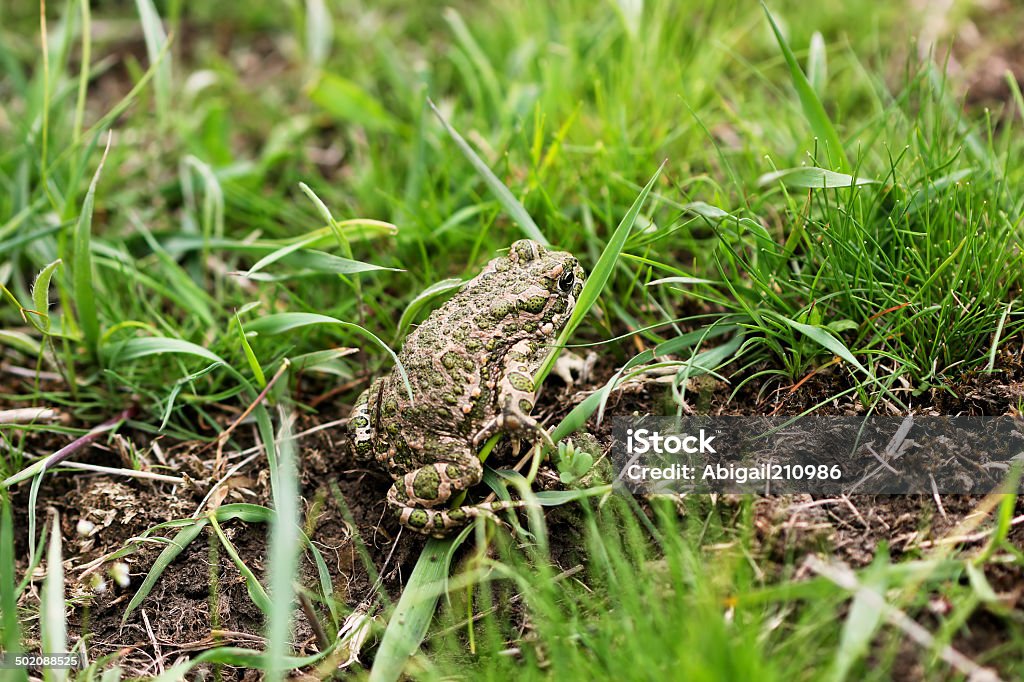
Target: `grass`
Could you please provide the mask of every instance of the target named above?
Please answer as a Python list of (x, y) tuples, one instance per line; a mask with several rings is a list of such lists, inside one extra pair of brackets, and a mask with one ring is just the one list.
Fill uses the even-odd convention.
[[(1000, 352), (1021, 342), (1024, 149), (1020, 90), (990, 111), (964, 107), (962, 88), (933, 59), (917, 60), (906, 37), (923, 19), (869, 2), (771, 3), (764, 11), (749, 3), (459, 3), (442, 11), (427, 3), (339, 4), (316, 1), (217, 8), (192, 3), (140, 1), (116, 6), (46, 5), (43, 50), (38, 7), (0, 5), (0, 355), (19, 370), (3, 406), (55, 406), (72, 416), (74, 427), (40, 423), (0, 428), (0, 479), (12, 478), (37, 462), (34, 437), (79, 435), (135, 404), (129, 426), (139, 434), (243, 447), (225, 415), (249, 409), (267, 456), (275, 507), (214, 507), (153, 530), (190, 542), (205, 532), (231, 557), (268, 622), (268, 650), (212, 649), (202, 659), (219, 665), (255, 665), (277, 676), (288, 666), (321, 664), (319, 657), (295, 660), (288, 640), (296, 583), (296, 486), (289, 440), (275, 437), (300, 376), (353, 389), (390, 367), (402, 338), (453, 286), (523, 235), (573, 251), (593, 277), (564, 343), (595, 348), (619, 373), (563, 419), (556, 441), (604, 410), (614, 382), (657, 362), (685, 380), (709, 372), (764, 397), (819, 372), (838, 377), (822, 403), (849, 394), (866, 410), (908, 409), (933, 392), (955, 392), (962, 372), (1001, 373)], [(997, 530), (983, 556), (889, 558), (884, 552), (854, 578), (825, 571), (803, 582), (790, 562), (769, 580), (753, 560), (751, 500), (730, 519), (696, 501), (682, 520), (660, 506), (653, 523), (618, 499), (592, 505), (579, 512), (578, 574), (561, 575), (543, 545), (512, 546), (501, 536), (466, 535), (481, 548), (457, 565), (465, 604), (451, 596), (430, 628), (430, 610), (398, 650), (413, 651), (425, 632), (428, 654), (415, 654), (405, 670), (428, 680), (471, 669), (474, 677), (606, 676), (780, 679), (828, 668), (833, 679), (884, 679), (867, 661), (895, 664), (909, 635), (898, 613), (924, 613), (929, 593), (951, 604), (930, 626), (924, 665), (929, 676), (952, 669), (942, 653), (981, 611), (997, 614), (1007, 637), (992, 660), (1021, 652), (1020, 614), (994, 604), (983, 570), (1022, 563), (1008, 533), (1014, 507), (999, 506)], [(270, 525), (269, 582), (265, 587), (223, 529), (238, 522)], [(314, 543), (302, 540), (319, 576), (312, 596), (333, 638), (359, 611), (332, 601), (329, 575)], [(17, 606), (4, 594), (4, 647), (19, 637), (12, 611), (53, 621), (56, 579), (48, 578), (46, 616), (19, 585)], [(0, 525), (0, 576), (24, 569), (6, 515)], [(170, 543), (124, 615), (129, 615), (184, 546)], [(435, 601), (448, 571), (436, 571), (424, 588)], [(33, 502), (43, 478), (71, 474), (33, 469)], [(374, 671), (382, 680), (396, 677), (405, 658)], [(34, 530), (43, 507), (21, 502)], [(670, 409), (684, 409), (685, 390), (667, 396)], [(530, 638), (510, 627), (528, 613)], [(526, 529), (543, 538), (546, 527), (535, 517)]]

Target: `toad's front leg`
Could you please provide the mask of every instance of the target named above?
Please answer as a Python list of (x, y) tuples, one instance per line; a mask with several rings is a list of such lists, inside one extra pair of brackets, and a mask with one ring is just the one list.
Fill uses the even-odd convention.
[(474, 437), (474, 446), (478, 446), (496, 433), (501, 432), (519, 433), (527, 431), (541, 431), (540, 427), (530, 414), (534, 406), (536, 390), (533, 376), (543, 357), (544, 347), (527, 340), (523, 340), (514, 345), (505, 356), (497, 389), (497, 415), (486, 423)]
[(374, 458), (375, 429), (373, 423), (374, 416), (370, 407), (370, 398), (379, 388), (381, 380), (377, 379), (369, 388), (361, 393), (354, 404), (347, 423), (347, 429), (351, 451), (358, 462), (365, 462)]

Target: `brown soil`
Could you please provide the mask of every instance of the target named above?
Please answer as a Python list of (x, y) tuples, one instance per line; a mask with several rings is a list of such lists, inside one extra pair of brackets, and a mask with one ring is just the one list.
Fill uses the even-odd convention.
[[(72, 459), (114, 467), (131, 466), (125, 453), (139, 452), (145, 469), (188, 475), (193, 483), (181, 485), (74, 471), (46, 475), (38, 496), (39, 526), (53, 511), (60, 515), (68, 593), (74, 597), (68, 620), (72, 641), (87, 631), (91, 658), (114, 654), (127, 675), (151, 675), (185, 657), (219, 644), (261, 648), (262, 620), (234, 563), (223, 550), (211, 552), (209, 527), (170, 565), (142, 605), (121, 624), (126, 607), (164, 545), (146, 541), (123, 560), (129, 566), (131, 585), (122, 589), (106, 574), (111, 562), (96, 562), (160, 523), (193, 515), (212, 483), (212, 452), (199, 444), (159, 442), (167, 468), (161, 465), (148, 434), (123, 430), (114, 441), (101, 440)], [(753, 521), (761, 566), (778, 577), (801, 565), (801, 556), (823, 550), (854, 567), (868, 565), (883, 541), (895, 557), (929, 555), (936, 540), (949, 536), (980, 504), (976, 497), (944, 497), (939, 505), (932, 497), (852, 497), (830, 500), (790, 496), (758, 498)], [(341, 425), (303, 437), (298, 450), (308, 533), (325, 556), (338, 602), (353, 607), (372, 595), (372, 581), (354, 538), (362, 540), (389, 596), (396, 598), (423, 545), (421, 537), (400, 532), (382, 502), (390, 480), (380, 473), (359, 469), (345, 454)], [(1011, 94), (1002, 75), (1007, 68), (1020, 80), (1024, 77), (1024, 46), (1017, 35), (999, 39), (998, 31), (1021, 26), (1022, 10), (1009, 0), (997, 0), (954, 38), (954, 55), (960, 63), (971, 104), (1008, 103)], [(970, 374), (951, 379), (952, 393), (936, 390), (913, 399), (915, 408), (931, 408), (941, 414), (1007, 414), (1024, 402), (1024, 374), (1020, 345), (1001, 356), (1002, 375)], [(718, 414), (793, 414), (808, 408), (849, 387), (842, 372), (834, 367), (821, 370), (799, 386), (747, 384), (732, 396), (732, 387), (716, 385), (704, 410)], [(979, 659), (1005, 642), (1005, 621), (979, 609), (951, 643), (965, 654)], [(568, 571), (580, 563), (581, 542), (573, 508), (549, 510), (555, 563)], [(267, 528), (232, 520), (222, 525), (226, 535), (256, 575), (264, 578)], [(225, 501), (271, 505), (263, 456), (239, 471)], [(613, 394), (606, 413), (658, 412), (665, 401), (665, 388), (648, 382)], [(989, 566), (986, 577), (1018, 621), (1024, 614), (1024, 571), (1014, 565)], [(13, 495), (19, 576), (28, 569), (28, 484), (20, 484)], [(131, 84), (119, 67), (102, 74), (89, 102), (102, 112), (126, 93)], [(586, 394), (553, 383), (538, 409), (542, 423), (553, 423)], [(318, 413), (299, 420), (297, 433), (346, 416), (348, 406), (338, 397), (319, 405)], [(35, 431), (26, 438), (26, 452), (53, 453), (73, 437)], [(926, 654), (909, 645), (899, 658), (901, 679), (922, 679)], [(0, 370), (0, 408), (22, 407), (5, 398), (29, 392), (19, 378)], [(299, 612), (293, 637), (301, 654), (317, 650), (310, 622)], [(280, 74), (280, 65), (260, 48), (235, 56), (259, 68), (272, 61), (273, 70), (250, 67), (243, 72)], [(824, 414), (860, 413), (861, 409), (852, 399), (825, 404)], [(44, 571), (39, 569), (22, 604), (34, 612)], [(144, 62), (142, 42), (136, 34), (119, 48)], [(302, 583), (315, 585), (315, 568), (304, 558)], [(1016, 546), (1024, 549), (1024, 526), (1016, 526), (1010, 536)], [(615, 368), (599, 366), (594, 386), (601, 386)], [(30, 647), (39, 637), (36, 620), (25, 624)], [(75, 531), (81, 518), (95, 524), (86, 538)], [(725, 495), (715, 501), (727, 512), (740, 504)], [(558, 475), (542, 469), (541, 485), (552, 486)], [(222, 678), (247, 679), (243, 671), (221, 670)], [(607, 426), (591, 425), (593, 433), (607, 442)], [(950, 546), (972, 550), (982, 543), (973, 539)], [(927, 628), (936, 624), (925, 613), (916, 615)], [(251, 434), (241, 435), (241, 449), (254, 443)], [(94, 581), (103, 576), (107, 589), (98, 592)], [(55, 378), (53, 390), (64, 390)]]
[(1001, 111), (1006, 119), (1012, 117), (1017, 108), (1013, 101), (1013, 95), (1007, 79), (1007, 74), (1015, 80), (1019, 88), (1024, 81), (1024, 45), (1020, 40), (1020, 28), (1024, 23), (1024, 6), (1015, 0), (976, 0), (971, 6), (967, 17), (950, 25), (951, 36), (941, 29), (936, 36), (940, 40), (936, 46), (940, 64), (948, 57), (949, 70), (966, 94), (966, 102), (975, 109), (992, 108), (998, 117)]
[[(192, 516), (212, 483), (213, 450), (200, 444), (160, 441), (158, 450), (145, 434), (122, 431), (114, 440), (99, 441), (73, 459), (108, 466), (129, 466), (125, 452), (141, 453), (142, 468), (188, 475), (185, 485), (71, 471), (46, 476), (38, 498), (40, 519), (54, 511), (60, 514), (68, 589), (76, 604), (68, 617), (72, 638), (89, 631), (91, 657), (117, 653), (122, 666), (133, 674), (153, 674), (187, 654), (222, 644), (261, 648), (262, 620), (235, 565), (224, 550), (211, 552), (209, 527), (169, 567), (140, 607), (121, 624), (125, 608), (164, 546), (153, 542), (138, 543), (138, 550), (123, 559), (130, 569), (131, 585), (121, 589), (105, 574), (111, 562), (95, 562), (161, 522)], [(390, 481), (384, 474), (357, 468), (345, 453), (340, 418), (348, 412), (344, 403), (324, 401), (317, 414), (304, 416), (295, 427), (297, 434), (330, 421), (338, 424), (302, 437), (298, 451), (308, 532), (326, 558), (338, 602), (353, 607), (372, 596), (371, 578), (353, 538), (361, 538), (389, 596), (397, 596), (422, 547), (423, 539), (400, 530), (382, 503)], [(755, 505), (755, 535), (762, 566), (768, 575), (789, 576), (807, 553), (824, 551), (856, 568), (868, 564), (883, 541), (895, 557), (928, 556), (935, 541), (950, 535), (979, 506), (979, 498), (946, 496), (939, 502), (929, 497), (854, 496), (825, 500), (802, 496), (760, 497)], [(1001, 356), (1002, 374), (967, 374), (953, 379), (954, 393), (936, 392), (926, 398), (941, 413), (1011, 414), (1024, 398), (1024, 375), (1018, 347)], [(730, 399), (731, 388), (714, 382), (707, 412), (722, 414), (796, 413), (845, 388), (843, 372), (832, 368), (819, 371), (793, 391), (789, 385), (759, 392), (747, 386)], [(564, 571), (580, 564), (582, 550), (573, 508), (549, 511), (549, 521), (559, 552), (553, 559)], [(236, 473), (224, 503), (245, 502), (270, 506), (269, 484), (262, 455)], [(222, 529), (257, 576), (264, 577), (267, 528), (231, 520)], [(1005, 622), (977, 612), (953, 643), (969, 655), (980, 655), (1004, 641)], [(606, 413), (657, 412), (665, 402), (663, 385), (643, 382), (613, 394)], [(552, 423), (587, 394), (552, 380), (538, 411), (543, 422)], [(1019, 617), (1023, 571), (1007, 564), (992, 571), (988, 579)], [(27, 569), (28, 545), (27, 526), (28, 486), (22, 483), (13, 496), (20, 572)], [(72, 438), (37, 431), (28, 437), (27, 452), (52, 453)], [(300, 612), (293, 632), (301, 654), (315, 652), (316, 643), (310, 623)], [(830, 403), (823, 410), (839, 414), (859, 411), (853, 401)], [(316, 585), (316, 571), (308, 555), (303, 566), (303, 584)], [(542, 468), (540, 486), (555, 487), (557, 474)], [(716, 499), (726, 516), (739, 502), (724, 495)], [(31, 603), (38, 599), (41, 572), (23, 599)], [(86, 538), (75, 531), (80, 518), (95, 524)], [(599, 366), (594, 386), (601, 386), (614, 368)], [(1024, 527), (1016, 527), (1011, 537), (1024, 548)], [(592, 429), (604, 443), (609, 437), (607, 424)], [(969, 540), (956, 545), (970, 550), (981, 546), (982, 540)], [(105, 576), (105, 592), (94, 589), (99, 576)], [(227, 452), (230, 466), (241, 459), (240, 454)], [(28, 624), (28, 638), (38, 637), (34, 622)], [(157, 451), (168, 466), (159, 466)]]

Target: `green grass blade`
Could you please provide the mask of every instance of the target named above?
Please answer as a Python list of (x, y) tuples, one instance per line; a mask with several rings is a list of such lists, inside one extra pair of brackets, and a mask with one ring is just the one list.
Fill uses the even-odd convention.
[(1004, 72), (1004, 79), (1011, 93), (1012, 99), (1017, 108), (1018, 114), (1021, 118), (1024, 118), (1024, 94), (1022, 94), (1020, 86), (1012, 70), (1008, 69)]
[(998, 352), (999, 345), (1005, 326), (1006, 320), (1016, 299), (1007, 303), (1005, 308), (1001, 316), (993, 337), (992, 344), (989, 355), (989, 360), (986, 369), (988, 372), (994, 371)]
[(316, 272), (340, 274), (350, 274), (378, 270), (398, 271), (396, 268), (390, 268), (353, 260), (349, 257), (339, 257), (327, 253), (306, 248), (309, 244), (321, 241), (322, 235), (315, 234), (301, 241), (286, 245), (269, 253), (260, 259), (247, 270), (241, 273), (242, 276), (253, 278), (254, 275), (275, 262), (282, 261), (293, 267), (304, 267)]
[(0, 330), (0, 345), (4, 345), (12, 348), (33, 357), (40, 355), (43, 351), (43, 346), (39, 341), (24, 333), (14, 331)]
[(337, 256), (324, 252), (306, 249), (282, 257), (282, 262), (290, 268), (284, 272), (277, 274), (271, 274), (250, 270), (239, 274), (249, 279), (259, 281), (287, 281), (306, 276), (320, 274), (327, 274), (346, 275), (378, 271), (400, 271), (399, 269), (381, 266)]
[(584, 427), (591, 415), (600, 407), (603, 395), (601, 391), (596, 391), (572, 409), (551, 432), (551, 438), (556, 443)]
[(859, 362), (846, 345), (824, 328), (801, 323), (782, 316), (778, 316), (784, 323), (803, 334), (842, 359), (870, 376), (870, 372)]
[(334, 34), (333, 18), (327, 7), (325, 0), (306, 0), (305, 22), (306, 26), (306, 57), (310, 65), (317, 68), (323, 66), (329, 56)]
[(213, 513), (218, 521), (239, 520), (249, 523), (269, 523), (272, 519), (274, 515), (273, 510), (263, 506), (250, 503), (230, 503), (218, 507)]
[(118, 666), (112, 666), (114, 667), (108, 668), (101, 673), (100, 682), (121, 682), (123, 674), (122, 669)]
[(358, 124), (369, 130), (388, 132), (400, 128), (399, 124), (377, 99), (354, 82), (338, 75), (330, 73), (322, 73), (310, 89), (308, 95), (311, 101), (318, 105), (339, 122)]
[(479, 77), (481, 86), (485, 89), (491, 105), (498, 109), (502, 100), (500, 92), (499, 80), (492, 65), (479, 44), (457, 10), (452, 7), (447, 7), (442, 13), (445, 21), (451, 29), (457, 43), (461, 46)]
[(285, 413), (284, 408), (279, 408), (281, 426), (276, 438), (278, 471), (273, 478), (273, 495), (275, 514), (271, 522), (268, 552), (268, 581), (271, 601), (266, 630), (268, 670), (266, 679), (273, 680), (283, 679), (288, 666), (285, 658), (292, 650), (290, 639), (295, 594), (293, 588), (298, 570), (299, 546), (295, 529), (301, 526), (299, 488), (295, 451), (295, 442), (292, 436), (291, 416)]
[(762, 1), (762, 6), (789, 69), (791, 79), (797, 92), (805, 119), (814, 133), (826, 146), (826, 152), (831, 166), (841, 172), (849, 172), (851, 165), (841, 142), (824, 107), (798, 63), (785, 38), (782, 34), (766, 4)]
[(148, 595), (166, 569), (188, 545), (197, 538), (209, 521), (205, 518), (199, 518), (179, 531), (159, 555), (147, 574), (142, 584), (130, 601), (122, 617), (122, 625), (126, 622), (133, 610), (138, 607)]
[(377, 651), (369, 682), (393, 682), (399, 679), (407, 661), (416, 651), (426, 634), (448, 575), (452, 553), (452, 549), (458, 538), (432, 539), (427, 541), (396, 605)]
[(410, 399), (415, 398), (404, 367), (399, 360), (397, 354), (378, 337), (371, 332), (356, 324), (343, 321), (336, 318), (315, 313), (297, 313), (282, 313), (270, 315), (251, 322), (246, 325), (246, 331), (269, 335), (280, 334), (311, 325), (333, 325), (354, 331), (372, 340), (388, 353), (392, 358), (399, 373), (402, 378)]
[(162, 55), (163, 48), (167, 42), (167, 37), (164, 31), (161, 20), (152, 0), (136, 0), (136, 5), (143, 31), (143, 35), (146, 47), (147, 55), (151, 67), (155, 67), (154, 82), (154, 88), (158, 115), (161, 121), (165, 120), (170, 106), (171, 66), (170, 58)]
[[(12, 653), (21, 652), (21, 632), (17, 609), (18, 593), (15, 588), (15, 564), (14, 533), (10, 501), (6, 490), (0, 490), (0, 585), (6, 586), (0, 592), (0, 644), (5, 652)], [(23, 680), (27, 678), (26, 670), (14, 671), (12, 679)]]
[(874, 180), (844, 174), (817, 167), (805, 167), (780, 170), (764, 174), (758, 178), (757, 184), (762, 187), (780, 181), (787, 187), (803, 189), (819, 189), (842, 188), (878, 183)]
[(180, 339), (165, 337), (144, 337), (129, 339), (120, 343), (112, 343), (104, 348), (104, 353), (111, 360), (122, 362), (130, 361), (153, 355), (169, 354), (182, 354), (193, 355), (217, 363), (228, 365), (220, 356), (199, 345)]
[(90, 3), (86, 0), (81, 0), (79, 4), (81, 17), (81, 47), (80, 66), (73, 129), (73, 144), (78, 145), (81, 139), (89, 78), (90, 78), (92, 33)]
[(841, 682), (847, 678), (854, 665), (868, 653), (871, 642), (884, 620), (884, 612), (877, 607), (877, 600), (885, 598), (888, 558), (888, 553), (883, 550), (877, 555), (873, 564), (862, 573), (863, 580), (856, 591), (842, 630), (841, 638), (829, 677), (834, 682)]
[(232, 542), (223, 532), (216, 519), (216, 514), (210, 518), (212, 530), (243, 578), (250, 598), (265, 616), (271, 612), (271, 599), (255, 574), (247, 565)]
[(236, 313), (235, 320), (240, 344), (251, 372), (252, 372), (260, 389), (266, 388), (267, 383), (266, 378), (262, 368), (250, 344), (241, 322)]
[[(330, 228), (336, 239), (344, 257), (350, 260), (354, 259), (350, 242), (328, 207), (308, 185), (300, 182), (299, 187), (314, 204), (321, 216)], [(362, 293), (359, 278), (354, 278), (353, 283), (358, 304), (361, 308), (363, 304)], [(340, 270), (337, 274), (344, 274)]]
[[(194, 668), (203, 664), (211, 664), (229, 666), (242, 669), (255, 670), (267, 670), (267, 657), (263, 652), (235, 647), (219, 647), (205, 651), (194, 658), (171, 667), (158, 676), (151, 678), (153, 682), (179, 682), (186, 679), (186, 674)], [(298, 669), (314, 665), (333, 651), (333, 647), (316, 654), (303, 657), (287, 657), (283, 660), (289, 669)]]
[(44, 334), (48, 332), (51, 326), (49, 314), (49, 292), (52, 275), (57, 268), (63, 261), (59, 258), (43, 268), (36, 278), (32, 288), (34, 314), (27, 315), (30, 322)]
[(967, 243), (971, 235), (967, 234), (961, 239), (956, 247), (950, 254), (939, 266), (935, 268), (928, 278), (917, 290), (911, 299), (912, 302), (917, 301), (922, 295), (957, 258)]
[(432, 101), (428, 100), (429, 105), (446, 130), (467, 159), (473, 166), (504, 209), (521, 229), (526, 237), (547, 246), (548, 242), (533, 219), (519, 201), (492, 171), (465, 140), (448, 122), (437, 108)]
[(811, 37), (808, 51), (806, 71), (809, 84), (819, 97), (823, 96), (827, 80), (827, 53), (826, 46), (823, 36), (819, 31), (815, 31)]
[[(53, 520), (46, 560), (46, 574), (42, 590), (39, 616), (42, 642), (40, 653), (47, 654), (67, 653), (67, 624), (65, 614), (64, 576), (63, 571), (61, 533), (59, 518), (55, 513)], [(44, 679), (48, 681), (61, 681), (67, 679), (67, 670), (56, 668), (44, 668)]]
[(73, 293), (77, 308), (87, 351), (93, 360), (99, 360), (99, 322), (96, 305), (92, 263), (91, 242), (92, 219), (96, 187), (110, 146), (111, 137), (109, 137), (102, 157), (88, 189), (74, 233), (73, 270)]
[[(258, 254), (269, 254), (284, 246), (300, 242), (305, 246), (326, 246), (338, 242), (332, 225), (327, 225), (302, 235), (273, 240), (243, 240), (220, 238), (208, 240), (199, 235), (179, 233), (164, 239), (161, 246), (172, 256), (180, 256), (187, 252), (201, 250), (205, 248), (220, 249), (231, 252)], [(394, 236), (397, 232), (396, 226), (388, 222), (366, 219), (353, 219), (335, 223), (343, 230), (349, 242), (360, 241), (367, 241)]]
[(588, 278), (570, 318), (556, 340), (554, 346), (535, 376), (535, 382), (538, 386), (546, 377), (553, 367), (562, 348), (596, 301), (610, 279), (622, 250), (636, 220), (651, 190), (664, 167), (664, 161), (642, 190), (613, 233)]

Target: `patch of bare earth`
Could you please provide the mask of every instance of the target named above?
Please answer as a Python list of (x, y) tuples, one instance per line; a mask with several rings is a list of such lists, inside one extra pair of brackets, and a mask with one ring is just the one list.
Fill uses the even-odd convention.
[[(265, 458), (244, 426), (238, 430), (239, 450), (226, 452), (222, 471), (215, 472), (214, 449), (195, 442), (175, 443), (123, 429), (114, 439), (99, 441), (75, 456), (76, 461), (174, 474), (184, 481), (175, 483), (77, 471), (46, 475), (39, 493), (38, 514), (60, 513), (68, 591), (74, 598), (69, 623), (73, 639), (87, 632), (90, 657), (114, 654), (130, 674), (154, 674), (184, 657), (221, 644), (261, 649), (262, 619), (238, 570), (208, 526), (166, 570), (150, 594), (122, 625), (125, 608), (165, 545), (152, 539), (133, 543), (137, 550), (122, 559), (128, 566), (131, 584), (122, 588), (109, 576), (110, 555), (160, 523), (196, 515), (216, 481), (248, 456), (253, 459), (229, 476), (214, 499), (272, 506)], [(925, 557), (937, 551), (975, 550), (984, 545), (992, 519), (962, 525), (979, 506), (980, 498), (858, 495), (827, 499), (800, 495), (757, 498), (755, 505), (755, 548), (766, 579), (794, 577), (808, 556), (817, 555), (857, 568), (869, 564), (882, 542), (895, 558)], [(390, 480), (379, 472), (358, 468), (346, 453), (342, 423), (349, 407), (331, 393), (314, 414), (302, 417), (296, 426), (306, 530), (326, 559), (338, 602), (354, 608), (373, 594), (371, 574), (380, 573), (384, 590), (396, 597), (421, 550), (422, 538), (400, 531), (383, 503)], [(794, 386), (746, 387), (733, 396), (731, 387), (715, 382), (694, 385), (693, 396), (701, 411), (716, 414), (795, 414), (847, 388), (843, 371), (828, 366)], [(915, 408), (943, 414), (1009, 414), (1024, 400), (1024, 370), (1019, 346), (1002, 353), (997, 374), (973, 373), (951, 378), (952, 392), (936, 390), (914, 399)], [(584, 560), (576, 509), (569, 506), (548, 511), (556, 564), (566, 572), (577, 571)], [(588, 388), (551, 381), (536, 412), (543, 423), (554, 423), (615, 371), (606, 360), (599, 364)], [(665, 383), (649, 381), (632, 383), (611, 395), (606, 414), (662, 413), (668, 396)], [(981, 608), (952, 643), (967, 656), (981, 656), (1003, 642), (1005, 622)], [(225, 533), (254, 574), (264, 579), (267, 527), (235, 520), (221, 524)], [(1008, 563), (989, 570), (989, 580), (1007, 607), (1020, 618), (1024, 572)], [(28, 484), (19, 485), (14, 496), (21, 572), (28, 568)], [(66, 444), (72, 437), (38, 432), (27, 437), (26, 450), (48, 455)], [(293, 633), (299, 654), (316, 652), (317, 644), (310, 622), (300, 610)], [(852, 399), (826, 403), (824, 413), (855, 414), (862, 411)], [(920, 671), (927, 652), (908, 646), (904, 669)], [(307, 554), (302, 567), (303, 584), (316, 585), (316, 570)], [(726, 495), (714, 499), (727, 519), (740, 502)], [(537, 483), (542, 487), (557, 487), (557, 473), (543, 466)], [(23, 600), (36, 602), (43, 572), (40, 568)], [(590, 426), (600, 442), (610, 443), (608, 423)], [(1016, 526), (1009, 537), (1024, 548), (1024, 526)], [(357, 540), (365, 544), (372, 568), (361, 559)], [(35, 621), (27, 624), (30, 641), (38, 637)], [(82, 518), (92, 524), (85, 536), (77, 528)], [(244, 671), (222, 671), (226, 678), (244, 678)], [(914, 614), (928, 624), (929, 614)]]

